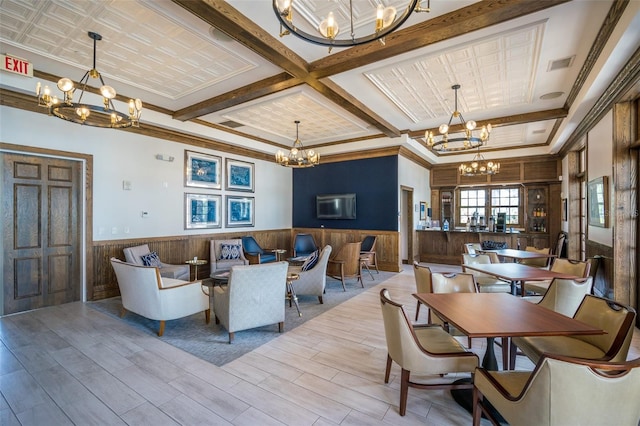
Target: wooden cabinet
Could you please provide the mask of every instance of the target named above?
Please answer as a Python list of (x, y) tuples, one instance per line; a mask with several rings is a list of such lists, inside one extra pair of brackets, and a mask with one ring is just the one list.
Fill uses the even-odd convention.
[(531, 186), (526, 188), (526, 203), (526, 233), (542, 233), (546, 234), (548, 231), (548, 221), (547, 219), (549, 211), (548, 198), (548, 186)]

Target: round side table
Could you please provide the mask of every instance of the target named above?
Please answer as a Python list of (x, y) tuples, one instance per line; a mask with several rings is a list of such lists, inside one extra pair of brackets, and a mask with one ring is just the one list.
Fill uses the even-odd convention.
[(198, 278), (198, 266), (201, 266), (207, 264), (208, 262), (207, 260), (199, 259), (191, 259), (184, 262), (189, 265), (194, 267), (194, 281), (199, 279)]

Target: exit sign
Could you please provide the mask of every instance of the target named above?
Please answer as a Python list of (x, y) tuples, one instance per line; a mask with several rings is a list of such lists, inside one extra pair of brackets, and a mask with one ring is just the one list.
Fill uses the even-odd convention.
[(33, 66), (27, 61), (23, 59), (8, 55), (0, 54), (0, 63), (1, 61), (0, 69), (6, 71), (30, 77), (33, 77)]

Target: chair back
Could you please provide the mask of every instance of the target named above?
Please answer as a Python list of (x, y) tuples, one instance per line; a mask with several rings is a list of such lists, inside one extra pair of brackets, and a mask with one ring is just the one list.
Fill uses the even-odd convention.
[(123, 250), (126, 262), (131, 264), (138, 265), (144, 265), (142, 260), (142, 256), (150, 253), (150, 250), (147, 244), (143, 245), (125, 248)]
[(559, 313), (568, 317), (573, 317), (585, 296), (591, 293), (593, 285), (593, 279), (590, 277), (576, 280), (570, 279), (565, 279), (555, 278), (551, 283), (547, 291), (538, 304), (544, 307)]
[(470, 254), (478, 254), (475, 252), (482, 250), (482, 247), (480, 243), (465, 243), (464, 246), (465, 253)]
[(431, 277), (433, 293), (476, 293), (478, 292), (474, 276), (472, 274), (460, 273), (453, 273), (449, 274), (441, 273), (432, 273)]
[(110, 261), (115, 273), (122, 300), (123, 307), (128, 310), (139, 314), (147, 318), (155, 318), (160, 299), (159, 290), (162, 285), (162, 280), (159, 273), (159, 269), (155, 267), (150, 267), (124, 262), (115, 258), (111, 258)]
[(576, 276), (585, 278), (589, 276), (590, 267), (590, 263), (587, 261), (582, 261), (560, 258), (556, 258), (553, 263), (550, 269), (551, 271), (564, 273)]
[(563, 231), (560, 231), (557, 238), (555, 248), (554, 246), (553, 254), (555, 254), (557, 258), (564, 257), (566, 257), (566, 245), (567, 233)]
[(318, 248), (312, 234), (296, 234), (294, 240), (293, 255), (294, 257), (303, 256), (307, 256), (319, 249)]
[(363, 240), (361, 244), (361, 251), (364, 252), (371, 252), (375, 250), (376, 240), (377, 242), (377, 237), (375, 236), (366, 236)]
[[(549, 263), (550, 258), (540, 258), (536, 259), (523, 259), (520, 263), (531, 266), (538, 267), (547, 267)], [(526, 246), (525, 250), (531, 252), (546, 254), (551, 254), (551, 248), (543, 248), (539, 249), (533, 246)]]
[(243, 250), (247, 253), (258, 254), (263, 254), (264, 252), (263, 250), (254, 238), (253, 236), (243, 236), (241, 238)]
[(601, 349), (605, 354), (604, 359), (613, 362), (624, 362), (627, 356), (633, 332), (636, 313), (634, 309), (611, 300), (591, 295), (586, 295), (573, 317), (578, 320), (606, 331), (606, 334), (598, 335), (576, 335), (575, 338), (586, 342)]
[(432, 273), (429, 267), (421, 265), (414, 261), (413, 265), (414, 267), (414, 275), (416, 286), (416, 293), (432, 293), (432, 288), (431, 277)]
[(346, 243), (338, 250), (336, 254), (332, 259), (334, 260), (345, 261), (344, 266), (344, 276), (353, 276), (358, 274), (360, 266), (359, 262), (361, 247), (361, 242), (356, 242), (354, 243)]
[[(493, 263), (489, 255), (485, 254), (472, 254), (464, 253), (462, 256), (463, 260), (462, 271), (466, 273), (467, 271), (463, 265), (482, 264), (489, 264)], [(477, 277), (487, 277), (492, 276), (485, 273), (470, 270), (469, 273)]]
[(232, 266), (237, 265), (248, 264), (248, 260), (245, 258), (241, 239), (229, 239), (225, 240), (210, 240), (210, 272), (213, 276), (216, 272), (230, 270)]

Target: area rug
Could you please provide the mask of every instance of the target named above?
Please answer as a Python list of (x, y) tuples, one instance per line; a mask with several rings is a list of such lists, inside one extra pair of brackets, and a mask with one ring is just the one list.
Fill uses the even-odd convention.
[[(165, 330), (161, 340), (218, 366), (224, 365), (264, 344), (279, 335), (277, 325), (273, 325), (237, 332), (232, 344), (228, 344), (228, 332), (220, 325), (216, 325), (212, 314), (210, 325), (205, 323), (204, 314), (200, 313), (187, 317), (166, 322)], [(285, 308), (285, 332), (291, 330), (330, 309), (395, 275), (395, 273), (380, 271), (380, 274), (372, 273), (376, 280), (372, 280), (367, 273), (364, 278), (365, 288), (353, 280), (347, 281), (345, 293), (340, 282), (327, 277), (326, 293), (323, 298), (324, 303), (320, 304), (315, 296), (298, 296), (302, 317), (298, 316), (295, 306), (290, 308), (287, 302)], [(150, 320), (136, 314), (128, 312), (122, 319), (119, 315), (122, 306), (120, 296), (88, 303), (89, 306), (99, 311), (120, 319), (140, 331), (157, 337), (158, 321)]]

